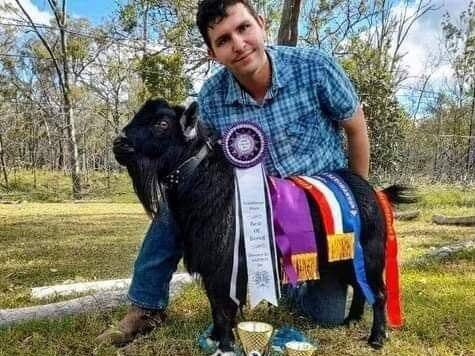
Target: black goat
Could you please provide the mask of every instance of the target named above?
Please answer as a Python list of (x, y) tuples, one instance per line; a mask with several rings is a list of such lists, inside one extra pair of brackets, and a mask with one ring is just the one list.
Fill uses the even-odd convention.
[[(226, 160), (219, 143), (212, 139), (207, 129), (196, 123), (196, 104), (192, 104), (188, 109), (179, 106), (173, 107), (163, 100), (151, 100), (146, 102), (114, 142), (114, 153), (119, 163), (126, 166), (132, 179), (135, 190), (145, 209), (153, 215), (159, 214), (159, 201), (166, 199), (180, 231), (180, 236), (184, 241), (184, 261), (188, 271), (201, 275), (211, 306), (214, 327), (211, 337), (219, 343), (218, 355), (222, 353), (232, 354), (233, 335), (237, 306), (229, 297), (235, 229), (233, 168)], [(385, 222), (373, 189), (365, 180), (347, 170), (340, 170), (339, 174), (351, 188), (359, 207), (362, 227), (361, 238), (367, 278), (376, 298), (373, 308), (373, 323), (369, 340), (370, 345), (376, 348), (382, 347), (386, 333), (385, 306), (385, 286), (383, 280), (386, 241)], [(332, 264), (326, 263), (326, 268), (333, 269), (336, 277), (353, 286), (354, 294), (347, 322), (361, 319), (365, 300), (356, 278), (351, 260)], [(241, 303), (245, 303), (247, 283), (244, 248), (241, 242), (239, 257), (237, 296)], [(393, 203), (405, 202), (403, 187), (394, 186), (385, 190)], [(319, 215), (313, 206), (315, 230), (318, 236), (323, 230)], [(320, 266), (325, 266), (325, 261), (319, 261)]]

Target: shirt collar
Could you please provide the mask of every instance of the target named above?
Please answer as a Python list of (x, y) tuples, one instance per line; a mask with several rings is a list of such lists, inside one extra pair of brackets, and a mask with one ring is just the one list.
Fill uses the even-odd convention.
[[(285, 87), (285, 81), (282, 81), (281, 77), (283, 72), (283, 68), (280, 68), (279, 63), (277, 60), (277, 54), (272, 47), (267, 47), (266, 52), (270, 61), (271, 65), (272, 75), (272, 80), (271, 87), (267, 91), (265, 99), (273, 98), (277, 93), (279, 89)], [(240, 86), (236, 79), (229, 70), (226, 69), (227, 75), (227, 94), (225, 100), (225, 104), (231, 105), (237, 102), (241, 104), (248, 104), (250, 99), (250, 95), (244, 90)]]

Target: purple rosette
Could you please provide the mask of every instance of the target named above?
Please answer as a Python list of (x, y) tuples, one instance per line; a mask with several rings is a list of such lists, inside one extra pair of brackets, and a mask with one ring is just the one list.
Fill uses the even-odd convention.
[(241, 168), (249, 168), (254, 166), (263, 160), (266, 147), (266, 140), (262, 129), (256, 124), (249, 122), (240, 122), (233, 125), (225, 131), (222, 140), (222, 144), (224, 153), (229, 162), (234, 166)]

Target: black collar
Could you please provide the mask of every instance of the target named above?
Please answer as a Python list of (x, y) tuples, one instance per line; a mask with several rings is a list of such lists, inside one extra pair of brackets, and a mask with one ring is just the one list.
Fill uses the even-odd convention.
[(189, 158), (182, 163), (162, 180), (166, 188), (169, 189), (176, 186), (180, 183), (184, 181), (190, 176), (212, 149), (211, 143), (208, 140), (195, 155)]

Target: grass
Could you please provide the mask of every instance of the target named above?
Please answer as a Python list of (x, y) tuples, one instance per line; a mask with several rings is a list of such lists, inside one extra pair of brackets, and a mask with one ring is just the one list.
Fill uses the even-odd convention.
[[(57, 202), (70, 201), (72, 198), (71, 177), (67, 174), (61, 171), (38, 170), (35, 172), (28, 170), (20, 170), (9, 172), (9, 185), (0, 184), (0, 200), (39, 202)], [(132, 190), (129, 177), (124, 172), (120, 173), (112, 172), (108, 174), (105, 172), (92, 172), (87, 175), (82, 176), (84, 186), (83, 199), (96, 201), (101, 200), (109, 202), (137, 202)]]
[(0, 258), (2, 262), (0, 278), (0, 305), (5, 309), (29, 302), (27, 296), (31, 287), (60, 283), (64, 281), (76, 281), (123, 277), (128, 275), (141, 238), (147, 226), (147, 220), (139, 204), (110, 204), (100, 203), (82, 204), (25, 203), (16, 205), (0, 205), (0, 220), (5, 221), (0, 228), (1, 243)]
[[(422, 188), (422, 199), (418, 206), (422, 213), (418, 220), (397, 223), (401, 258), (404, 262), (402, 274), (406, 324), (402, 330), (392, 332), (385, 348), (378, 352), (372, 351), (365, 342), (371, 323), (371, 312), (366, 313), (365, 320), (354, 328), (325, 329), (317, 327), (285, 308), (275, 309), (260, 308), (245, 312), (246, 319), (265, 320), (277, 327), (287, 324), (300, 328), (320, 343), (318, 355), (366, 355), (370, 354), (393, 355), (473, 355), (475, 348), (475, 251), (463, 251), (445, 259), (419, 258), (432, 248), (461, 241), (475, 239), (475, 230), (469, 227), (436, 226), (430, 223), (432, 213), (452, 215), (475, 215), (475, 189), (436, 187)], [(13, 308), (39, 304), (28, 295), (31, 287), (74, 281), (117, 278), (124, 278), (128, 276), (148, 222), (142, 209), (124, 185), (128, 184), (126, 178), (118, 176), (116, 188), (123, 202), (97, 193), (95, 197), (109, 202), (62, 203), (36, 202), (32, 199), (20, 204), (0, 204), (0, 308)], [(121, 349), (94, 343), (94, 339), (101, 331), (125, 314), (125, 307), (113, 311), (94, 313), (61, 319), (29, 322), (0, 330), (0, 355), (201, 355), (195, 339), (210, 321), (209, 307), (201, 288), (191, 284), (170, 306), (169, 319), (165, 326)], [(15, 197), (21, 196), (16, 190)], [(55, 200), (47, 197), (44, 201)]]

